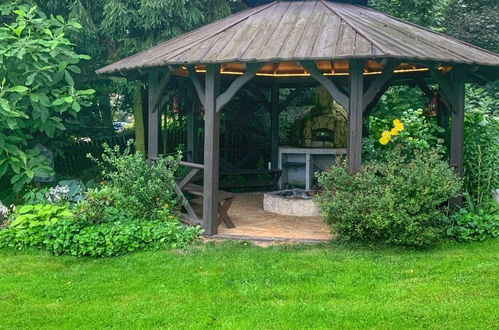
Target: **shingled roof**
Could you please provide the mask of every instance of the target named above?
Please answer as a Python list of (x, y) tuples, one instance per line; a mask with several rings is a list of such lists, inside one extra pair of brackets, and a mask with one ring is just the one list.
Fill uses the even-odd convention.
[(449, 64), (454, 63), (493, 67), (495, 72), (499, 67), (499, 55), (450, 37), (401, 20), (388, 15), (363, 6), (319, 0), (307, 1), (280, 1), (243, 11), (163, 43), (98, 70), (99, 74), (128, 71), (134, 69), (172, 65), (195, 65), (215, 63), (232, 63), (275, 62), (309, 60), (374, 59), (394, 58), (403, 60), (426, 61)]

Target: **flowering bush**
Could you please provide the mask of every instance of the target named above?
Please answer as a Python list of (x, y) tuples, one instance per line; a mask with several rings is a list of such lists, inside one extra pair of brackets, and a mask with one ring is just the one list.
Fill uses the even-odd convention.
[(392, 150), (386, 152), (386, 159), (367, 162), (359, 174), (351, 175), (343, 161), (318, 177), (324, 191), (318, 198), (323, 215), (335, 232), (339, 233), (344, 239), (373, 241), (412, 246), (422, 246), (429, 245), (441, 238), (446, 225), (447, 201), (452, 197), (457, 195), (461, 185), (460, 181), (446, 162), (435, 152), (416, 151), (412, 159), (403, 153), (402, 146), (398, 145)]
[(385, 131), (383, 132), (381, 137), (379, 140), (380, 144), (385, 145), (387, 145), (392, 139), (392, 137), (399, 135), (400, 132), (404, 131), (405, 127), (403, 123), (398, 119), (394, 119), (393, 122), (394, 127), (389, 131)]
[(414, 157), (415, 150), (428, 151), (436, 151), (444, 157), (446, 150), (444, 138), (445, 136), (445, 130), (437, 125), (436, 119), (424, 117), (422, 110), (413, 110), (411, 109), (403, 112), (401, 117), (392, 121), (387, 119), (382, 119), (374, 117), (370, 117), (370, 137), (363, 140), (363, 159), (368, 160), (385, 160), (387, 152), (392, 150), (398, 145), (402, 145), (403, 153), (410, 157)]
[(27, 192), (23, 197), (25, 204), (37, 204), (41, 203), (58, 204), (63, 204), (70, 203), (72, 207), (85, 198), (86, 188), (80, 181), (74, 180), (65, 180), (59, 182), (57, 186), (48, 188), (36, 188)]

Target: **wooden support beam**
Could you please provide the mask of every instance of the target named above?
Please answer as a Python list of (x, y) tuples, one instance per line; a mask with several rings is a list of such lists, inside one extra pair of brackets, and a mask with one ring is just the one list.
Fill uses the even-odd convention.
[(458, 106), (456, 102), (456, 97), (457, 97), (454, 93), (450, 84), (446, 78), (439, 70), (434, 68), (430, 68), (430, 73), (433, 79), (434, 80), (438, 83), (441, 90), (445, 95), (452, 108), (454, 109)]
[(271, 109), (271, 103), (268, 99), (266, 95), (258, 88), (250, 84), (245, 90), (246, 94), (247, 94), (254, 99), (254, 101), (261, 103), (266, 109)]
[(247, 64), (245, 73), (232, 82), (225, 92), (224, 92), (217, 97), (217, 112), (221, 110), (235, 95), (238, 91), (252, 79), (256, 76), (256, 74), (260, 69), (263, 65), (263, 63), (257, 63), (255, 64)]
[(279, 140), (279, 115), (281, 110), (280, 106), (279, 93), (279, 87), (277, 84), (273, 84), (271, 92), (271, 105), (272, 105), (270, 114), (271, 116), (271, 126), (270, 130), (271, 130), (270, 134), (271, 140), (271, 165), (272, 169), (278, 169), (278, 162)]
[(219, 65), (212, 64), (208, 64), (205, 79), (205, 136), (204, 159), (203, 209), (203, 224), (206, 235), (211, 236), (217, 234), (218, 220), (218, 199), (219, 177), (219, 156), (220, 144), (219, 140), (220, 120), (220, 112), (217, 112), (217, 98), (219, 94), (220, 80)]
[(193, 168), (188, 174), (188, 175), (181, 180), (177, 185), (181, 190), (199, 173), (200, 169), (198, 168)]
[(204, 85), (199, 79), (194, 66), (190, 66), (188, 67), (189, 77), (195, 88), (198, 95), (198, 97), (202, 105), (205, 106), (205, 87)]
[(279, 112), (281, 112), (287, 108), (291, 103), (294, 100), (305, 90), (305, 86), (299, 86), (293, 90), (287, 97), (284, 101), (280, 103), (279, 108)]
[(342, 105), (345, 109), (349, 109), (349, 100), (348, 96), (339, 89), (336, 84), (322, 74), (314, 62), (308, 61), (305, 61), (300, 64), (310, 73), (312, 77), (327, 89), (335, 101)]
[(380, 89), (372, 101), (368, 104), (364, 104), (364, 117), (368, 117), (376, 106), (381, 98), (386, 92), (389, 88), (390, 87), (390, 83), (388, 82)]
[(162, 98), (163, 95), (166, 87), (171, 78), (171, 71), (167, 68), (166, 71), (161, 78), (158, 84), (157, 88), (157, 92), (155, 97), (152, 101), (152, 104), (155, 109), (161, 109), (161, 106), (165, 104), (166, 102), (165, 98)]
[(198, 152), (199, 148), (198, 133), (199, 124), (198, 113), (198, 104), (197, 100), (193, 100), (187, 116), (187, 149), (189, 153), (187, 155), (187, 160), (194, 163), (198, 162)]
[(350, 61), (349, 69), (350, 73), (349, 81), (350, 89), (349, 109), (348, 116), (348, 127), (349, 131), (348, 146), (347, 152), (349, 169), (351, 173), (356, 173), (360, 171), (362, 158), (362, 128), (363, 112), (364, 108), (363, 101), (364, 78), (363, 73), (365, 63), (362, 61)]
[(373, 102), (388, 83), (392, 77), (395, 69), (399, 66), (399, 62), (388, 62), (383, 71), (382, 74), (373, 81), (372, 82), (367, 90), (364, 94), (363, 103), (365, 107)]
[(159, 154), (159, 138), (160, 116), (160, 111), (158, 109), (156, 100), (158, 99), (159, 91), (158, 87), (159, 81), (159, 76), (157, 71), (149, 73), (148, 81), (148, 158), (149, 160), (157, 158)]
[(435, 93), (428, 85), (424, 80), (424, 79), (419, 78), (414, 80), (416, 84), (425, 95), (429, 100), (435, 96)]

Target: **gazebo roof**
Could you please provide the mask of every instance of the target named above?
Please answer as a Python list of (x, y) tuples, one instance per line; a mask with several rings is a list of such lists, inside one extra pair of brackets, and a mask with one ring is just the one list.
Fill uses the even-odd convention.
[(279, 1), (240, 12), (163, 43), (98, 70), (97, 73), (103, 74), (170, 65), (192, 65), (264, 62), (268, 63), (301, 61), (305, 60), (326, 61), (353, 59), (395, 59), (420, 62), (429, 61), (441, 64), (459, 63), (463, 64), (494, 67), (494, 71), (499, 70), (499, 55), (450, 37), (398, 19), (363, 6), (319, 0), (307, 1)]

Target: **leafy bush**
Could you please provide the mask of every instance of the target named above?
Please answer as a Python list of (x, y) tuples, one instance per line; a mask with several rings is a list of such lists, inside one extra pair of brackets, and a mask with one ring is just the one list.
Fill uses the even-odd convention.
[(425, 246), (433, 243), (441, 237), (444, 228), (447, 209), (446, 203), (451, 197), (456, 196), (461, 186), (460, 181), (446, 162), (435, 152), (416, 151), (412, 159), (405, 155), (400, 146), (386, 153), (386, 161), (372, 161), (365, 164), (360, 173), (353, 175), (349, 173), (345, 162), (341, 162), (319, 176), (319, 181), (325, 190), (318, 198), (323, 215), (334, 230), (346, 239), (353, 240), (379, 241), (394, 244), (413, 246)]
[[(88, 211), (95, 207), (96, 215), (102, 207), (102, 203), (119, 209), (130, 217), (143, 220), (150, 220), (163, 219), (165, 210), (173, 210), (176, 205), (177, 197), (175, 191), (175, 174), (179, 166), (179, 157), (173, 157), (161, 158), (151, 164), (139, 153), (131, 153), (131, 147), (134, 140), (129, 140), (124, 151), (120, 152), (119, 147), (111, 148), (105, 145), (101, 161), (92, 157), (103, 169), (102, 175), (106, 181), (103, 187), (107, 187), (105, 191), (99, 193), (97, 189), (92, 192), (84, 205)], [(101, 222), (106, 220), (97, 218), (91, 222)]]
[(0, 8), (3, 23), (0, 29), (0, 75), (2, 79), (0, 91), (0, 178), (5, 175), (9, 178), (15, 192), (19, 192), (25, 184), (30, 182), (36, 177), (47, 177), (52, 175), (53, 171), (47, 159), (36, 146), (38, 143), (48, 144), (66, 129), (65, 122), (67, 115), (76, 116), (83, 106), (89, 106), (90, 96), (95, 90), (78, 90), (75, 85), (73, 76), (80, 73), (79, 62), (89, 57), (75, 53), (74, 46), (65, 36), (71, 31), (82, 27), (74, 20), (66, 21), (61, 17), (48, 17), (36, 7), (20, 5), (18, 1), (1, 1)]
[(483, 110), (469, 110), (466, 114), (465, 121), (464, 188), (464, 195), (466, 199), (466, 206), (473, 212), (477, 212), (480, 208), (484, 209), (490, 202), (492, 198), (491, 191), (499, 188), (499, 117), (488, 114)]
[(112, 186), (102, 186), (104, 187), (89, 190), (87, 194), (87, 199), (79, 203), (76, 208), (77, 217), (90, 224), (119, 221), (122, 220), (137, 220), (137, 221), (145, 219), (140, 216), (136, 218), (136, 215), (130, 213), (125, 210), (127, 207), (122, 205), (123, 200), (125, 200), (124, 196)]
[(45, 239), (43, 232), (48, 228), (58, 223), (59, 221), (73, 218), (72, 214), (67, 206), (60, 206), (49, 204), (37, 204), (35, 205), (26, 205), (18, 207), (12, 215), (13, 220), (8, 229), (2, 230), (0, 232), (0, 247), (7, 246), (9, 241), (16, 241), (26, 246), (38, 246), (42, 245)]
[(49, 251), (57, 255), (89, 256), (100, 257), (115, 256), (133, 252), (139, 250), (148, 250), (162, 248), (182, 248), (197, 238), (201, 231), (199, 227), (184, 227), (175, 219), (168, 221), (157, 220), (144, 222), (132, 221), (117, 221), (99, 224), (91, 224), (74, 217), (68, 206), (59, 206), (50, 204), (23, 205), (16, 210), (16, 217), (9, 227), (0, 231), (0, 248), (9, 247), (19, 249), (30, 247), (35, 247)]
[(448, 227), (446, 234), (450, 237), (462, 241), (482, 241), (488, 238), (492, 238), (499, 237), (499, 213), (481, 209), (474, 213), (469, 212), (463, 208), (459, 213), (455, 213), (449, 218)]
[[(181, 248), (185, 247), (199, 236), (201, 230), (197, 227), (184, 227), (177, 221), (167, 221), (158, 221), (140, 222), (115, 222), (79, 228), (77, 223), (71, 222), (63, 222), (58, 226), (52, 227), (47, 234), (49, 242), (47, 248), (55, 254), (68, 254), (76, 256), (90, 256), (101, 257), (122, 255), (139, 250), (155, 250), (161, 248)], [(66, 233), (75, 233), (72, 237)]]

